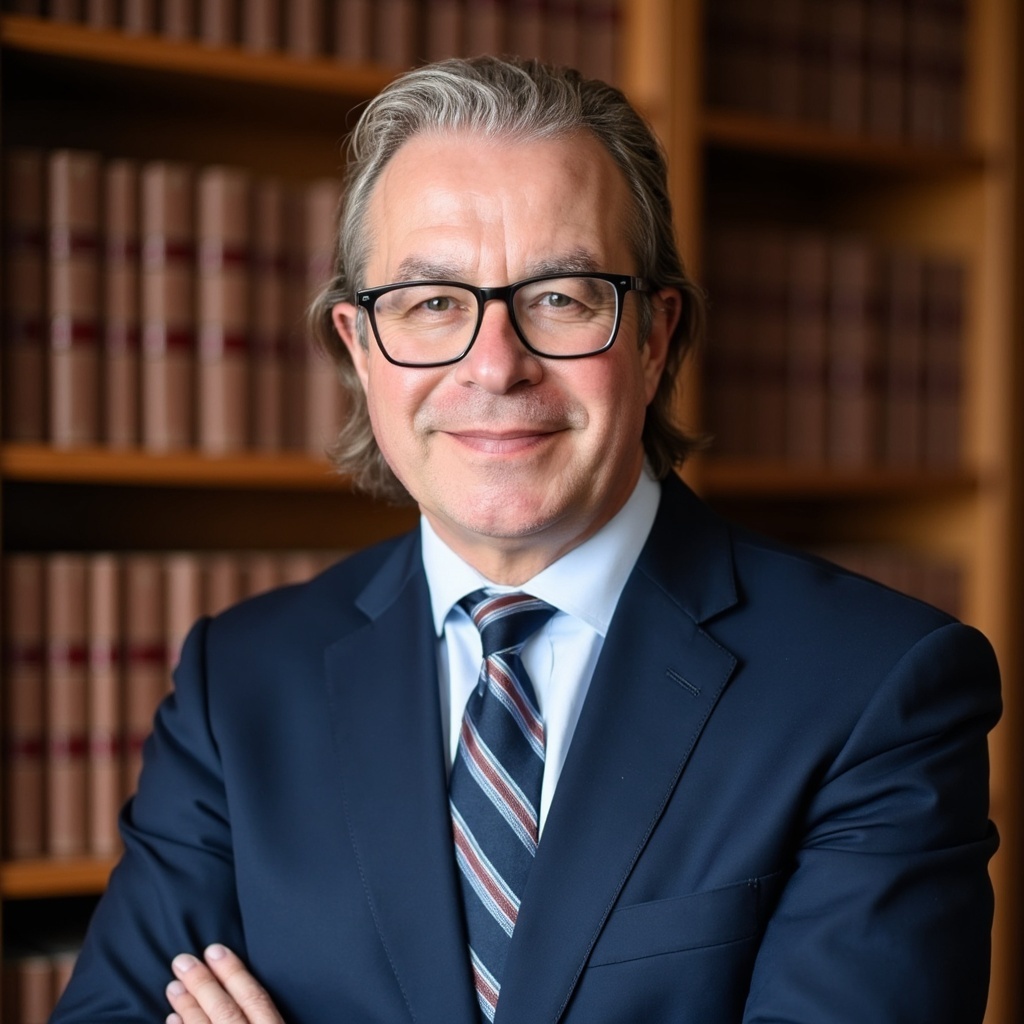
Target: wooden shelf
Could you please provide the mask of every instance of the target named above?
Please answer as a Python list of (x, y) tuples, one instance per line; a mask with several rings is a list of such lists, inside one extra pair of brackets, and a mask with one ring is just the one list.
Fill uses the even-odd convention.
[(891, 498), (932, 498), (973, 492), (981, 486), (977, 475), (966, 470), (943, 471), (874, 469), (852, 470), (730, 459), (705, 459), (695, 464), (692, 474), (694, 486), (709, 499), (721, 498), (783, 501), (797, 499), (837, 500)]
[(37, 58), (89, 64), (92, 71), (115, 69), (139, 72), (148, 76), (183, 76), (207, 82), (216, 81), (265, 86), (272, 89), (358, 97), (373, 96), (394, 76), (394, 72), (376, 65), (343, 63), (323, 59), (298, 59), (279, 54), (253, 53), (240, 48), (212, 47), (189, 41), (169, 41), (153, 35), (129, 35), (123, 32), (97, 29), (12, 14), (0, 16), (0, 44), (8, 54), (19, 54)]
[(347, 490), (346, 480), (334, 473), (327, 460), (296, 454), (269, 455), (250, 454), (219, 457), (192, 453), (156, 454), (139, 450), (119, 451), (97, 448), (57, 450), (43, 445), (9, 444), (0, 448), (0, 475), (5, 480), (22, 482), (244, 489), (338, 491)]
[(987, 157), (976, 149), (939, 147), (895, 142), (836, 132), (824, 127), (723, 110), (711, 110), (702, 115), (700, 130), (706, 144), (713, 148), (754, 152), (821, 163), (907, 173), (943, 175), (970, 173), (984, 169)]
[(111, 859), (51, 859), (10, 861), (0, 864), (0, 896), (6, 899), (48, 898), (58, 896), (92, 895), (102, 893), (105, 887), (114, 863)]

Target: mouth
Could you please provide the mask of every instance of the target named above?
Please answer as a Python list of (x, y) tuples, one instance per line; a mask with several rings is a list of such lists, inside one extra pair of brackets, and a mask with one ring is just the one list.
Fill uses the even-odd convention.
[(528, 452), (542, 445), (561, 432), (560, 428), (546, 428), (531, 427), (501, 430), (468, 428), (460, 430), (446, 431), (447, 435), (460, 445), (474, 452), (493, 456), (516, 455)]

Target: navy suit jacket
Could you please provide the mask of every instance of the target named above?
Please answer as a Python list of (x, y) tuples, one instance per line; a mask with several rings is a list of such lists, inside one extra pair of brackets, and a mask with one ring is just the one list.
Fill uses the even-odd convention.
[[(522, 903), (497, 1010), (497, 1022), (730, 1024), (744, 1022), (972, 1024), (982, 1018), (987, 986), (992, 898), (986, 867), (997, 841), (988, 817), (987, 734), (999, 715), (998, 672), (983, 636), (922, 603), (725, 525), (676, 479), (666, 482), (655, 526), (621, 597), (571, 745)], [(355, 555), (311, 582), (251, 600), (194, 628), (147, 748), (139, 792), (121, 816), (125, 853), (98, 908), (74, 978), (53, 1020), (57, 1023), (162, 1021), (170, 958), (220, 940), (235, 948), (267, 987), (289, 1024), (468, 1024), (476, 1020), (448, 817), (436, 647), (416, 532)]]

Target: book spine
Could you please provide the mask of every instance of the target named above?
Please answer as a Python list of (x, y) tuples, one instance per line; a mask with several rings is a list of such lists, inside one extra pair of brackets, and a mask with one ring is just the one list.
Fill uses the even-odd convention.
[(198, 320), (199, 342), (198, 377), (198, 439), (200, 450), (217, 455), (244, 450), (248, 442), (248, 378), (249, 184), (245, 172), (213, 166), (200, 172), (198, 187), (199, 276), (198, 287)]
[(464, 24), (460, 0), (432, 0), (428, 8), (424, 26), (425, 44), (425, 52), (427, 60), (433, 62), (459, 56), (465, 51), (462, 36)]
[(615, 82), (619, 65), (617, 41), (620, 37), (619, 25), (620, 13), (617, 0), (580, 0), (581, 31), (579, 62), (581, 71), (587, 76), (611, 83)]
[(241, 44), (244, 49), (257, 53), (275, 52), (281, 49), (282, 43), (281, 8), (280, 0), (247, 0), (242, 4), (241, 19)]
[(157, 30), (157, 5), (156, 0), (121, 0), (122, 7), (121, 16), (122, 30), (129, 34), (154, 34)]
[(46, 346), (44, 334), (46, 262), (45, 225), (45, 160), (42, 150), (12, 146), (4, 155), (4, 223), (3, 242), (5, 269), (3, 303), (3, 435), (11, 441), (42, 442), (46, 433)]
[(86, 0), (84, 22), (90, 27), (98, 29), (112, 29), (121, 27), (118, 18), (117, 6), (115, 0)]
[(289, 55), (302, 59), (311, 59), (321, 55), (326, 37), (326, 11), (323, 0), (290, 0), (285, 6), (284, 35), (284, 48)]
[(195, 38), (197, 31), (197, 24), (195, 4), (194, 0), (162, 0), (160, 15), (160, 33), (165, 39), (176, 40), (189, 40)]
[(243, 583), (239, 559), (233, 552), (213, 553), (204, 559), (203, 568), (204, 575), (203, 610), (205, 614), (215, 615), (237, 603), (243, 595)]
[[(509, 51), (525, 58), (541, 58), (545, 48), (544, 31), (544, 0), (507, 0), (507, 44)], [(475, 30), (464, 44), (466, 53), (472, 54), (478, 38), (483, 34), (486, 43), (486, 34)], [(467, 11), (465, 16), (467, 24), (467, 37), (470, 24), (471, 14)]]
[(768, 461), (778, 461), (784, 456), (787, 397), (787, 340), (788, 239), (782, 231), (762, 228), (753, 235), (751, 296), (753, 319), (749, 336), (752, 353), (753, 386), (751, 394), (753, 427), (751, 453), (757, 458)]
[[(303, 340), (306, 353), (304, 387), (305, 411), (302, 447), (310, 454), (321, 456), (336, 439), (344, 412), (341, 388), (333, 365), (304, 332)], [(340, 188), (335, 179), (323, 179), (307, 187), (305, 198), (305, 270), (303, 310), (317, 292), (330, 280)]]
[(47, 826), (47, 851), (54, 856), (74, 856), (86, 853), (87, 834), (86, 807), (87, 697), (87, 571), (85, 556), (54, 553), (48, 557), (46, 568), (46, 628)]
[(251, 305), (251, 398), (250, 435), (254, 449), (261, 451), (277, 451), (283, 448), (285, 440), (284, 410), (285, 406), (285, 362), (287, 354), (287, 263), (284, 190), (279, 181), (263, 180), (253, 189), (253, 256)]
[(904, 64), (906, 13), (904, 0), (867, 0), (865, 18), (865, 129), (868, 134), (879, 138), (900, 139), (905, 135), (905, 110), (906, 102)]
[(380, 64), (400, 69), (409, 68), (415, 60), (417, 47), (418, 29), (416, 18), (417, 11), (414, 0), (378, 0), (373, 4), (371, 50), (373, 59)]
[(113, 160), (105, 168), (104, 213), (105, 237), (103, 381), (103, 438), (110, 447), (119, 448), (137, 445), (139, 441), (139, 365), (140, 337), (139, 314), (139, 177), (137, 164), (129, 160)]
[(908, 468), (922, 465), (924, 416), (923, 409), (924, 341), (923, 318), (923, 261), (918, 254), (902, 249), (885, 254), (887, 284), (882, 331), (884, 379), (882, 457), (885, 464)]
[(501, 54), (505, 48), (505, 0), (465, 0), (465, 48), (467, 56), (475, 56), (485, 54)]
[(3, 787), (4, 853), (11, 858), (39, 857), (43, 854), (45, 838), (44, 825), (44, 654), (45, 636), (43, 559), (38, 555), (8, 554), (3, 561), (3, 660), (4, 668), (3, 713), (4, 763)]
[(720, 226), (710, 237), (708, 272), (708, 290), (711, 301), (709, 316), (708, 379), (708, 417), (716, 455), (727, 457), (742, 457), (751, 455), (753, 428), (751, 417), (750, 384), (752, 301), (752, 247), (749, 228), (734, 225)]
[(338, 60), (356, 63), (368, 62), (372, 56), (372, 11), (370, 0), (333, 0), (333, 51)]
[(11, 1024), (45, 1024), (54, 1008), (53, 991), (53, 971), (50, 959), (43, 954), (26, 953), (15, 957), (4, 964), (3, 1019)]
[(205, 0), (201, 3), (198, 28), (199, 40), (205, 45), (213, 47), (230, 47), (236, 45), (238, 38), (238, 12), (236, 0)]
[(100, 176), (100, 160), (96, 153), (58, 149), (49, 155), (49, 230), (50, 404), (49, 431), (51, 444), (60, 447), (93, 444), (99, 440)]
[(766, 7), (768, 48), (766, 94), (766, 111), (773, 116), (793, 120), (798, 119), (800, 115), (802, 90), (802, 73), (803, 67), (800, 50), (802, 31), (803, 0), (777, 0)]
[(821, 466), (825, 461), (826, 411), (826, 385), (828, 342), (828, 291), (829, 287), (828, 242), (823, 233), (803, 232), (792, 237), (789, 256), (788, 323), (787, 423), (785, 449), (787, 460), (796, 464)]
[(123, 618), (125, 683), (124, 718), (125, 727), (122, 793), (126, 796), (134, 792), (141, 767), (143, 746), (152, 728), (152, 722), (157, 706), (168, 690), (167, 657), (165, 646), (164, 580), (162, 559), (156, 555), (132, 554), (125, 558), (123, 568), (124, 605)]
[(271, 590), (282, 582), (280, 570), (280, 557), (274, 554), (256, 552), (246, 555), (243, 560), (241, 568), (242, 572), (242, 581), (241, 588), (244, 596), (251, 596)]
[(865, 468), (877, 462), (879, 446), (880, 402), (876, 259), (871, 246), (857, 238), (834, 239), (831, 255), (828, 457), (834, 465), (852, 468)]
[(77, 23), (82, 20), (82, 6), (80, 0), (49, 0), (47, 15), (50, 20), (58, 22)]
[(194, 297), (195, 240), (193, 222), (193, 181), (191, 169), (184, 165), (158, 162), (145, 165), (142, 171), (142, 371), (141, 376), (143, 445), (154, 451), (178, 450), (190, 447), (193, 435)]
[(925, 362), (924, 397), (925, 424), (924, 431), (924, 462), (931, 469), (954, 469), (961, 464), (962, 453), (963, 331), (966, 274), (963, 263), (943, 256), (926, 259), (924, 272)]
[(88, 849), (95, 856), (112, 856), (119, 848), (117, 817), (122, 795), (121, 775), (122, 689), (120, 565), (116, 556), (105, 554), (89, 557), (88, 568), (88, 773), (87, 777)]
[(203, 612), (203, 582), (202, 563), (194, 553), (183, 552), (166, 556), (164, 565), (166, 594), (165, 625), (167, 669), (172, 672), (178, 664), (183, 643), (189, 630)]
[(841, 132), (858, 133), (864, 129), (865, 95), (864, 51), (865, 47), (865, 0), (831, 0), (830, 72), (830, 104), (829, 119), (832, 128)]

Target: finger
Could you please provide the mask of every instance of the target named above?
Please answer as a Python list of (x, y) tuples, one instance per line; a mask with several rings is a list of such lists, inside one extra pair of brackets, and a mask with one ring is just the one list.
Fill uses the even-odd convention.
[(240, 1008), (248, 1024), (284, 1024), (268, 994), (237, 955), (221, 944), (213, 944), (207, 948), (204, 954), (207, 965), (220, 983)]
[(171, 966), (178, 980), (170, 984), (166, 991), (167, 998), (175, 1012), (180, 1015), (184, 1024), (263, 1024), (263, 1022), (249, 1021), (241, 1009), (205, 964), (191, 954), (181, 954), (174, 959)]

